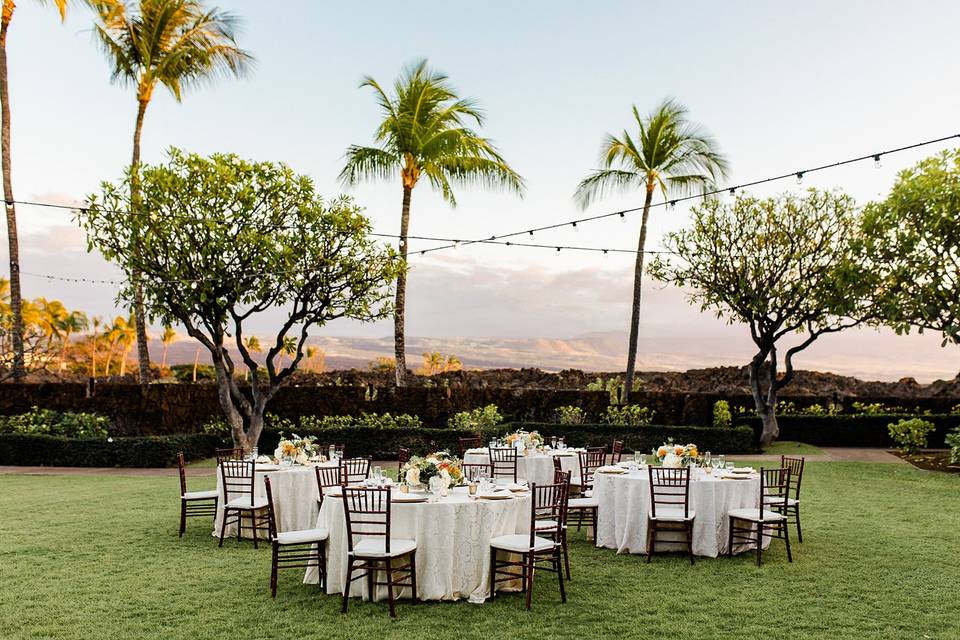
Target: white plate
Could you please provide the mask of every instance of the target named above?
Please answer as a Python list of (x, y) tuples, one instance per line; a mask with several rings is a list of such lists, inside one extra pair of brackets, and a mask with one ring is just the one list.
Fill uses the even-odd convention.
[(475, 496), (477, 499), (496, 500), (512, 499), (513, 497), (512, 493), (508, 491), (499, 492), (486, 494), (478, 494)]
[(257, 464), (255, 469), (259, 472), (267, 472), (276, 471), (280, 470), (281, 466), (274, 464)]
[(395, 503), (421, 503), (425, 502), (429, 499), (426, 495), (418, 494), (412, 494), (399, 492), (391, 496), (391, 501)]

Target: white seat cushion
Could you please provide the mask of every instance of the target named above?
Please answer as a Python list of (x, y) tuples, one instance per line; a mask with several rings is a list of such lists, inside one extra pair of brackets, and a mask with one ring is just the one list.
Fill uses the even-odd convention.
[(694, 520), (695, 516), (695, 511), (691, 509), (687, 511), (686, 517), (684, 517), (684, 511), (682, 507), (670, 507), (658, 506), (656, 512), (656, 518), (651, 513), (650, 518), (658, 521), (679, 522), (687, 520)]
[(600, 505), (598, 499), (593, 497), (585, 497), (581, 498), (572, 498), (568, 500), (568, 507), (571, 509), (592, 508), (596, 508)]
[(557, 530), (559, 525), (557, 521), (551, 520), (537, 520), (535, 526), (537, 531), (546, 530), (552, 530), (550, 531)]
[(209, 491), (196, 491), (183, 493), (181, 497), (186, 500), (213, 499), (219, 498), (218, 492), (214, 489)]
[(402, 556), (415, 550), (417, 546), (415, 540), (397, 539), (390, 539), (390, 553), (387, 554), (385, 548), (385, 538), (380, 538), (370, 538), (362, 540), (355, 546), (352, 555), (356, 556), (377, 558), (394, 557)]
[[(761, 513), (759, 509), (753, 508), (743, 508), (729, 511), (728, 516), (739, 519), (755, 522), (761, 521)], [(764, 510), (762, 520), (772, 522), (784, 520), (785, 516), (772, 511)]]
[[(496, 549), (521, 553), (530, 551), (530, 538), (528, 534), (510, 534), (493, 538), (490, 542), (491, 546)], [(539, 537), (534, 537), (534, 551), (545, 551), (553, 548), (557, 544), (550, 540)]]
[(282, 545), (291, 545), (325, 541), (329, 536), (329, 531), (325, 528), (308, 529), (284, 532), (277, 535), (277, 542)]
[(266, 508), (268, 503), (265, 497), (255, 496), (252, 505), (249, 496), (243, 496), (245, 497), (236, 498), (227, 503), (226, 507), (237, 509), (259, 509)]
[(795, 506), (799, 504), (801, 500), (792, 498), (788, 498), (787, 501), (787, 505), (790, 506)]

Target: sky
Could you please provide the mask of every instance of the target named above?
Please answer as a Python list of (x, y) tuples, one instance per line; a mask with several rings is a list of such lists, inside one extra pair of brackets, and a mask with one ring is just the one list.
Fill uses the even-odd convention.
[[(581, 2), (397, 3), (262, 2), (221, 0), (215, 4), (245, 19), (239, 43), (257, 58), (252, 74), (189, 91), (181, 104), (159, 89), (147, 112), (143, 138), (143, 161), (161, 162), (169, 145), (200, 153), (233, 152), (252, 159), (282, 161), (315, 180), (319, 193), (334, 195), (344, 190), (337, 180), (348, 144), (370, 144), (379, 113), (369, 90), (358, 88), (364, 74), (389, 84), (405, 64), (425, 56), (464, 94), (478, 99), (487, 117), (482, 129), (527, 183), (525, 196), (461, 188), (453, 210), (424, 184), (414, 191), (411, 234), (474, 239), (639, 205), (640, 193), (607, 198), (583, 212), (571, 198), (578, 181), (595, 168), (602, 136), (629, 126), (631, 104), (646, 112), (668, 95), (680, 99), (716, 139), (731, 163), (730, 185), (957, 133), (960, 89), (952, 74), (960, 49), (955, 33), (960, 3), (851, 1), (840, 3), (686, 2), (681, 9), (663, 2)], [(53, 7), (21, 1), (9, 33), (14, 185), (18, 199), (72, 203), (95, 191), (100, 180), (119, 178), (129, 158), (136, 104), (132, 88), (110, 84), (109, 66), (92, 39), (90, 14), (78, 5), (62, 25)], [(568, 337), (590, 332), (627, 331), (632, 257), (478, 245), (411, 258), (407, 333), (422, 336)], [(954, 376), (959, 368), (956, 348), (941, 349), (936, 335), (900, 337), (868, 330), (828, 339), (810, 350), (810, 363), (837, 370), (891, 353), (879, 377), (893, 377), (891, 362), (920, 379)], [(66, 212), (19, 206), (23, 273), (111, 278), (116, 269), (85, 250), (85, 240)], [(730, 342), (717, 363), (740, 364), (751, 356), (745, 328), (725, 324), (687, 304), (682, 293), (647, 283), (640, 334), (665, 346)], [(885, 195), (898, 171), (947, 145), (884, 157), (881, 169), (869, 162), (808, 176), (801, 188), (792, 179), (749, 192), (761, 196), (808, 187), (841, 188), (862, 203)], [(612, 219), (536, 235), (538, 242), (634, 249), (640, 220), (634, 215), (622, 223)], [(99, 315), (116, 314), (111, 286), (70, 284), (24, 274), (24, 296), (47, 296)], [(401, 188), (397, 181), (349, 188), (380, 233), (398, 232)], [(648, 247), (655, 250), (664, 235), (687, 224), (687, 207), (652, 214)], [(391, 333), (390, 321), (367, 325), (341, 320), (319, 330), (321, 335), (380, 336)], [(412, 241), (413, 251), (434, 244)]]

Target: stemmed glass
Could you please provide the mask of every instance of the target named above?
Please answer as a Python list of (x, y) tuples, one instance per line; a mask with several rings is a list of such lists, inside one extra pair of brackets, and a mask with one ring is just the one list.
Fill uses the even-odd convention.
[(384, 475), (382, 467), (378, 466), (374, 466), (372, 474), (372, 477), (378, 487), (384, 485)]
[(706, 451), (703, 456), (703, 458), (704, 466), (708, 467), (712, 467), (712, 456), (710, 451)]
[(719, 469), (724, 469), (725, 467), (725, 455), (721, 454), (717, 456), (717, 463), (716, 467)]

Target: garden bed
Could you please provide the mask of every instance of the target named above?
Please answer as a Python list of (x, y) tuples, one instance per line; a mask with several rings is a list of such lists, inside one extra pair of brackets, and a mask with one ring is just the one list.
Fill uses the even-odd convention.
[(918, 468), (925, 470), (960, 474), (960, 464), (950, 464), (950, 450), (926, 450), (919, 453), (911, 454), (903, 453), (899, 451), (890, 451), (895, 455), (908, 462)]

